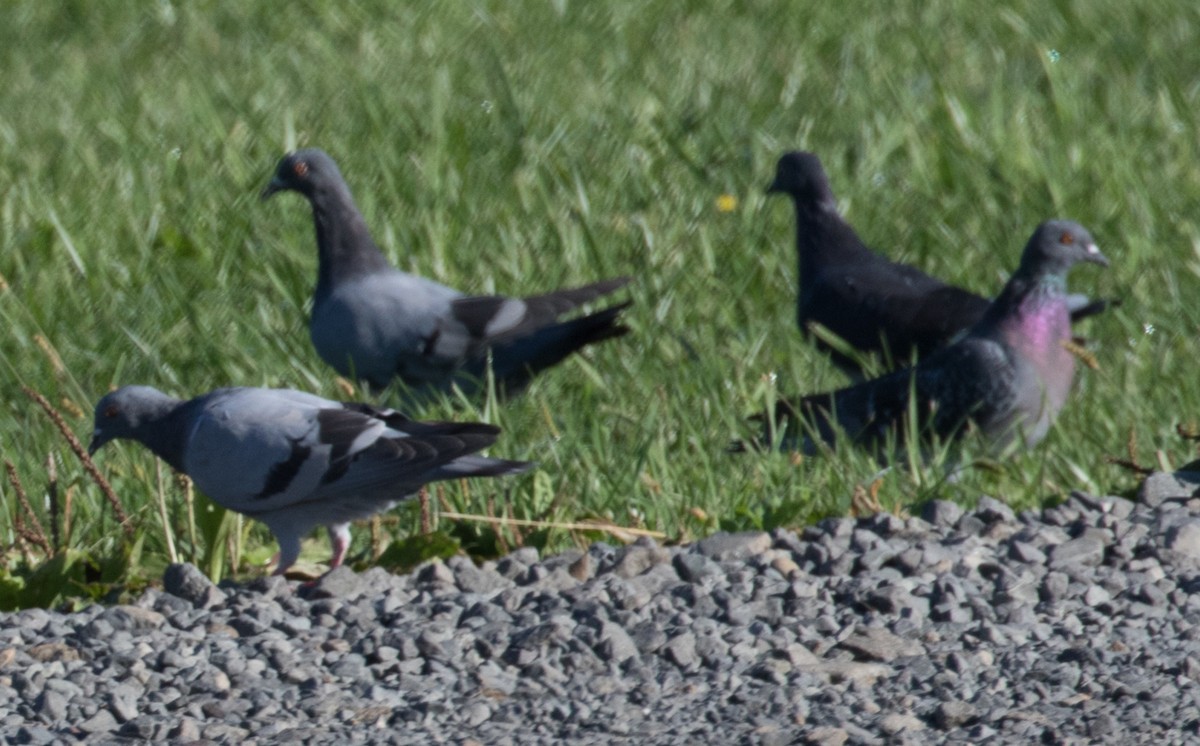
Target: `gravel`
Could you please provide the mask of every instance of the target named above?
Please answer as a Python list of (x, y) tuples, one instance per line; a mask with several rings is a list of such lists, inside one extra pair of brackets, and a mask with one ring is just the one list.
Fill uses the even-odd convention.
[(1003, 502), (985, 497), (972, 512), (942, 501), (928, 504), (919, 517), (834, 518), (800, 532), (718, 534), (686, 547), (664, 547), (646, 540), (541, 559), (529, 548), (478, 567), (464, 557), (426, 564), (407, 576), (340, 568), (305, 586), (274, 577), (216, 587), (189, 564), (169, 567), (160, 589), (147, 590), (135, 603), (68, 614), (36, 609), (0, 615), (0, 732), (9, 743), (144, 742), (537, 744), (560, 743), (926, 744), (931, 743), (1196, 743), (1200, 731), (1200, 473), (1149, 476), (1135, 501), (1077, 493), (1058, 507), (1016, 515)]

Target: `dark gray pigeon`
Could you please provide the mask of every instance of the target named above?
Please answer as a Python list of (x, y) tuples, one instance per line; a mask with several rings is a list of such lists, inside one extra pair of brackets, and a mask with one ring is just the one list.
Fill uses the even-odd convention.
[[(848, 223), (840, 216), (827, 176), (817, 155), (805, 152), (790, 152), (780, 158), (770, 192), (790, 195), (796, 211), (799, 282), (797, 317), (801, 330), (808, 334), (810, 322), (818, 322), (860, 352), (882, 355), (893, 367), (909, 364), (915, 351), (919, 359), (928, 355), (982, 318), (991, 301), (929, 276), (912, 266), (890, 261), (866, 246)], [(1107, 301), (1090, 302), (1086, 296), (1068, 296), (1073, 321), (1104, 311)], [(840, 368), (855, 378), (862, 378), (859, 362), (816, 339), (817, 346), (826, 351)]]
[(628, 302), (561, 322), (562, 315), (626, 285), (630, 278), (620, 278), (520, 299), (500, 296), (468, 297), (445, 285), (395, 269), (376, 246), (335, 162), (322, 150), (308, 149), (286, 154), (262, 195), (264, 199), (279, 191), (294, 190), (308, 199), (313, 211), (320, 260), (310, 326), (311, 339), (319, 355), (340, 374), (364, 380), (380, 389), (399, 376), (410, 388), (429, 387), (447, 391), (454, 382), (469, 392), (476, 389), (485, 376), (489, 359), (499, 388), (515, 394), (538, 372), (557, 363), (583, 346), (628, 333), (617, 318)]
[(494, 443), (501, 429), (484, 423), (415, 422), (396, 412), (358, 403), (341, 403), (291, 389), (223, 388), (187, 401), (178, 400), (148, 386), (126, 386), (103, 397), (96, 406), (91, 453), (113, 439), (137, 440), (177, 470), (190, 476), (200, 490), (221, 506), (264, 522), (281, 546), (275, 574), (283, 574), (298, 558), (303, 537), (318, 525), (327, 527), (333, 550), (331, 568), (340, 565), (350, 544), (349, 522), (387, 510), (429, 482), (466, 477), (516, 474), (530, 469), (534, 464), (470, 455)]
[(919, 360), (914, 368), (896, 371), (836, 392), (806, 396), (795, 404), (781, 400), (776, 409), (777, 431), (789, 433), (788, 440), (805, 443), (804, 450), (813, 451), (813, 436), (832, 445), (841, 434), (862, 445), (879, 451), (892, 435), (898, 445), (905, 441), (911, 395), (922, 438), (955, 439), (970, 422), (999, 450), (1019, 437), (1027, 447), (1042, 440), (1065, 402), (1073, 381), (1075, 358), (1071, 346), (1070, 319), (1065, 283), (1068, 270), (1079, 261), (1109, 265), (1086, 229), (1071, 221), (1053, 220), (1039, 225), (1024, 250), (1020, 266), (982, 317), (961, 339)]

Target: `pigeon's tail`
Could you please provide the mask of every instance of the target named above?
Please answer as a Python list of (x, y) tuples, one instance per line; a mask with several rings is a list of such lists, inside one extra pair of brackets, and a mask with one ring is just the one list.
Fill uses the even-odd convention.
[(526, 472), (536, 467), (536, 463), (523, 461), (500, 459), (471, 455), (459, 457), (438, 467), (432, 474), (429, 481), (437, 481), (470, 477), (484, 477), (514, 475)]
[(631, 283), (631, 277), (624, 276), (574, 288), (557, 290), (541, 295), (527, 297), (523, 299), (527, 305), (538, 310), (542, 313), (556, 317), (598, 298), (609, 294)]
[(603, 296), (611, 293), (631, 282), (627, 276), (519, 299), (496, 295), (459, 298), (453, 301), (451, 309), (455, 320), (464, 327), (473, 339), (486, 342), (495, 347), (501, 347), (538, 334), (544, 329), (556, 323), (559, 317)]
[(502, 346), (492, 347), (492, 361), (494, 376), (506, 393), (513, 394), (523, 389), (535, 374), (558, 363), (574, 352), (588, 345), (625, 335), (631, 330), (619, 321), (620, 313), (630, 306), (632, 302), (624, 302), (590, 314), (548, 326), (535, 333)]

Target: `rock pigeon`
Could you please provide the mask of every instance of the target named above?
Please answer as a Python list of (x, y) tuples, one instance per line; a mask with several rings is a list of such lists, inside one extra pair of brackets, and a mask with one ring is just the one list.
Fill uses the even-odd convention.
[(121, 438), (139, 441), (175, 469), (190, 476), (199, 489), (221, 506), (264, 522), (281, 546), (275, 574), (282, 574), (298, 559), (302, 538), (318, 525), (327, 527), (333, 550), (330, 567), (340, 566), (350, 542), (349, 523), (388, 509), (429, 482), (466, 477), (516, 474), (530, 469), (534, 464), (470, 455), (494, 443), (500, 428), (484, 423), (415, 422), (394, 411), (357, 403), (341, 403), (291, 389), (225, 388), (183, 402), (148, 386), (126, 386), (104, 396), (95, 407), (95, 428), (89, 450), (93, 453), (107, 442)]
[(455, 383), (468, 392), (476, 390), (486, 374), (489, 361), (499, 388), (511, 394), (520, 391), (536, 373), (555, 364), (583, 346), (627, 334), (628, 328), (617, 321), (627, 302), (561, 322), (562, 315), (626, 285), (630, 278), (619, 278), (520, 299), (501, 296), (468, 297), (445, 285), (396, 270), (377, 247), (334, 160), (320, 149), (297, 150), (283, 157), (262, 195), (264, 200), (279, 191), (294, 190), (309, 200), (315, 221), (319, 266), (310, 325), (311, 340), (321, 358), (342, 375), (365, 380), (378, 390), (399, 376), (410, 388), (428, 387), (445, 391)]
[(1042, 440), (1065, 402), (1073, 381), (1075, 358), (1071, 350), (1070, 319), (1065, 283), (1068, 270), (1079, 261), (1109, 265), (1086, 229), (1072, 221), (1052, 220), (1039, 225), (1024, 250), (1019, 267), (981, 318), (961, 339), (919, 360), (914, 368), (901, 370), (835, 392), (806, 396), (794, 404), (781, 400), (776, 409), (776, 423), (807, 451), (813, 452), (814, 437), (832, 445), (843, 432), (851, 441), (879, 451), (893, 435), (896, 444), (904, 443), (911, 402), (923, 438), (955, 439), (969, 421), (999, 450), (1018, 438), (1028, 447)]
[[(890, 261), (866, 246), (848, 223), (840, 216), (827, 176), (817, 155), (805, 152), (789, 152), (779, 159), (775, 178), (767, 192), (790, 195), (796, 211), (799, 282), (797, 317), (800, 328), (808, 335), (811, 321), (822, 325), (861, 353), (881, 354), (891, 367), (909, 364), (915, 351), (919, 359), (931, 353), (982, 318), (991, 301), (929, 276), (911, 266)], [(862, 378), (860, 363), (817, 338), (817, 345), (831, 356), (836, 365), (857, 380)], [(1090, 302), (1086, 296), (1069, 296), (1072, 321), (1099, 313), (1107, 307), (1108, 301)]]

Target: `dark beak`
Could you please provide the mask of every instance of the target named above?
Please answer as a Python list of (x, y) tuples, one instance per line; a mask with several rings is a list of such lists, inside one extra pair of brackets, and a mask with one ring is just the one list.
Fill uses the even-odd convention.
[(777, 177), (766, 189), (766, 194), (771, 194), (780, 193), (785, 191)]
[(93, 436), (88, 447), (88, 456), (94, 456), (97, 451), (112, 438), (106, 436), (97, 429), (93, 434)]
[(260, 195), (260, 200), (264, 201), (268, 199), (277, 192), (287, 189), (286, 185), (277, 177), (273, 177), (266, 187), (262, 191)]

